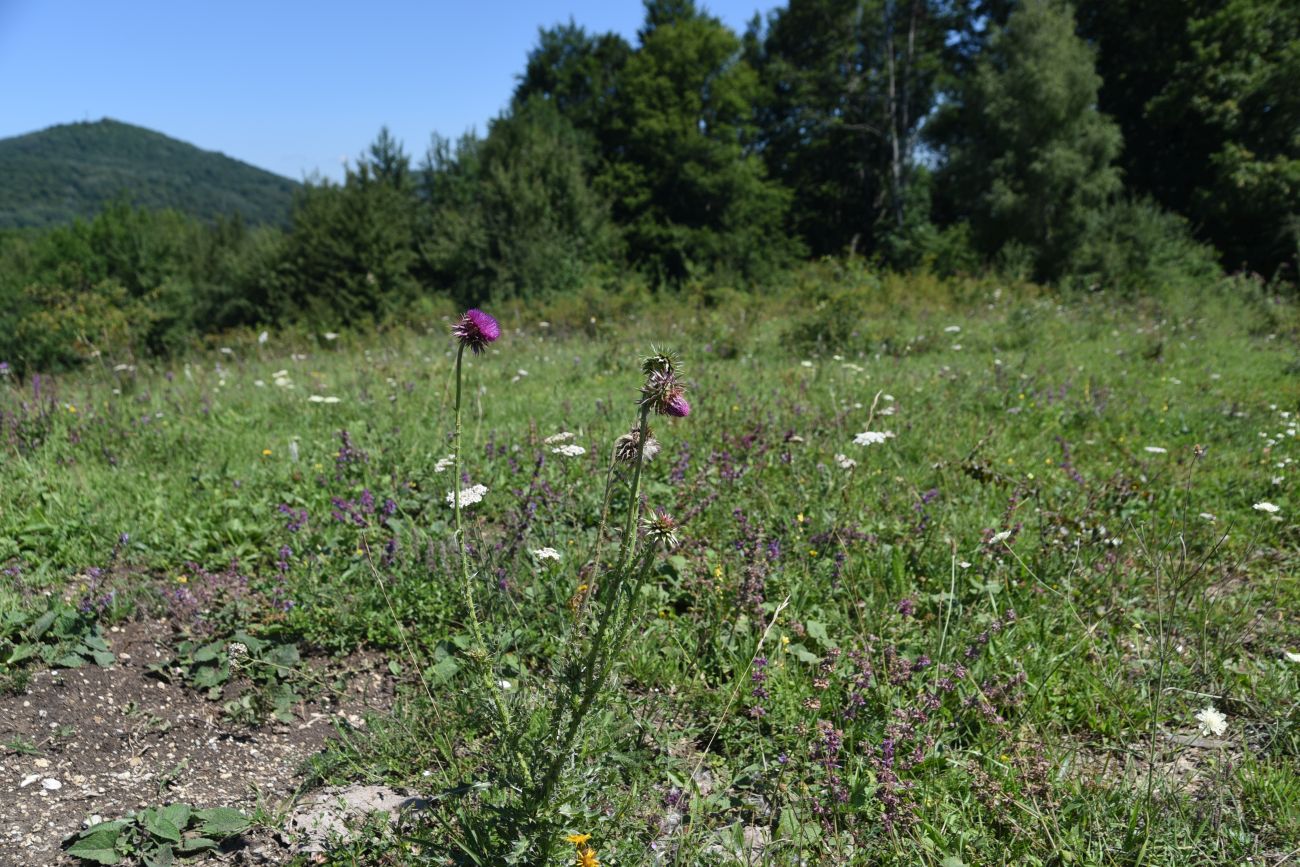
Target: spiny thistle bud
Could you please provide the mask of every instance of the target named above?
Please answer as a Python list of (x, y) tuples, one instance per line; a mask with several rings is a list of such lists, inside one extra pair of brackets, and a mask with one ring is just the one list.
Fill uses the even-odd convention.
[(660, 373), (675, 377), (681, 373), (681, 361), (672, 351), (652, 346), (652, 355), (643, 360), (642, 371), (647, 376), (656, 373)]
[(469, 309), (452, 328), (453, 335), (461, 344), (476, 354), (482, 353), (488, 344), (498, 339), (500, 335), (500, 326), (493, 317), (477, 309)]
[(656, 414), (683, 417), (690, 412), (690, 407), (683, 397), (684, 389), (673, 373), (664, 371), (655, 371), (648, 374), (642, 393), (641, 405), (650, 407)]
[[(635, 427), (615, 441), (614, 456), (617, 462), (627, 464), (636, 463), (640, 438), (640, 429)], [(660, 445), (647, 428), (647, 436), (642, 456), (644, 462), (649, 462), (660, 452)]]
[(675, 519), (664, 510), (656, 507), (644, 521), (643, 526), (647, 539), (652, 542), (662, 542), (665, 548), (675, 548), (678, 543), (677, 531), (678, 525)]

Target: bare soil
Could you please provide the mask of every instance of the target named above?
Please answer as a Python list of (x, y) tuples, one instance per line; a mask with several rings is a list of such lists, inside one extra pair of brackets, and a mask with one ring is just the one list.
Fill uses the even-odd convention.
[[(138, 622), (114, 628), (105, 635), (118, 659), (112, 667), (46, 670), (35, 673), (23, 694), (0, 696), (0, 866), (39, 867), (77, 863), (61, 852), (61, 841), (93, 820), (121, 818), (143, 807), (183, 801), (196, 807), (234, 807), (250, 814), (257, 807), (279, 816), (305, 784), (304, 762), (320, 750), (339, 725), (362, 726), (365, 712), (391, 707), (393, 685), (381, 658), (357, 656), (340, 663), (315, 663), (346, 679), (345, 694), (320, 696), (295, 708), (297, 721), (246, 727), (223, 718), (221, 706), (194, 690), (147, 675), (147, 667), (173, 656), (173, 628), (164, 622)], [(208, 858), (210, 863), (279, 864), (290, 857), (269, 832), (256, 832)]]

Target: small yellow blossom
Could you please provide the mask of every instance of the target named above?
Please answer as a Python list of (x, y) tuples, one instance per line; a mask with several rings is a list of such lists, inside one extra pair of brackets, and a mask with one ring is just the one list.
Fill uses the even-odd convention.
[(595, 850), (589, 847), (584, 847), (577, 850), (576, 861), (577, 867), (599, 867), (599, 862)]
[(570, 834), (565, 839), (566, 841), (575, 845), (576, 846), (581, 846), (591, 839), (591, 834)]
[(263, 449), (262, 451), (262, 455), (264, 456), (268, 456), (272, 455), (272, 450), (270, 449)]
[(67, 406), (67, 410), (71, 413), (75, 414), (77, 411), (75, 405), (69, 404)]
[(723, 574), (723, 568), (719, 565), (714, 567), (713, 573), (714, 578), (721, 578)]
[(797, 514), (796, 519), (797, 523), (804, 523), (805, 519), (804, 513), (801, 512)]
[(177, 583), (184, 584), (188, 582), (188, 576), (182, 574), (177, 577)]
[(817, 557), (818, 555), (818, 551), (816, 550), (810, 550), (809, 552), (809, 556), (813, 557)]

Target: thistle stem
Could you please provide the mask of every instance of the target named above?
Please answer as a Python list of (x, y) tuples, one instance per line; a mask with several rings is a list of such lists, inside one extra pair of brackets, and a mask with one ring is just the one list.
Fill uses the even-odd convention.
[[(462, 406), (462, 375), (464, 344), (458, 347), (456, 362), (453, 456), (454, 460), (453, 503), (455, 518), (455, 541), (460, 557), (461, 577), (474, 645), (471, 656), (478, 669), (497, 712), (502, 728), (502, 739), (511, 737), (511, 717), (500, 685), (495, 678), (475, 600), (474, 589), (465, 542), (461, 503), (462, 466), (461, 462), (462, 442), (461, 410)], [(527, 765), (516, 751), (516, 757), (520, 764), (520, 770), (526, 782), (530, 776)]]

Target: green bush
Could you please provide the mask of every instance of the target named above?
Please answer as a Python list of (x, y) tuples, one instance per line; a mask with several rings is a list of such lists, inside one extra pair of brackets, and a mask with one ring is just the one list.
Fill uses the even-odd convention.
[(1115, 292), (1128, 297), (1198, 291), (1222, 276), (1213, 250), (1193, 239), (1186, 221), (1146, 200), (1124, 200), (1113, 204), (1094, 215), (1079, 245), (1071, 254), (1064, 284), (1074, 288)]

